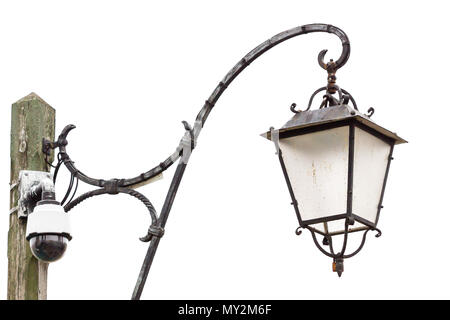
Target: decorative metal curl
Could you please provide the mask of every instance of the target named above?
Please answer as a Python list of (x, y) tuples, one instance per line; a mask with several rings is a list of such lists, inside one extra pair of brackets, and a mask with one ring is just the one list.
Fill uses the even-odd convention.
[(149, 228), (146, 236), (139, 239), (143, 242), (147, 242), (151, 241), (152, 238), (155, 237), (161, 238), (164, 235), (165, 229), (157, 225), (152, 224)]
[(300, 111), (295, 110), (296, 106), (296, 103), (292, 103), (290, 107), (291, 112), (296, 113), (296, 114), (302, 112)]
[(369, 118), (374, 114), (375, 110), (373, 107), (371, 107), (367, 110), (368, 114), (367, 115)]
[[(318, 55), (318, 62), (319, 64), (323, 69), (328, 71), (330, 67), (330, 64), (324, 62), (324, 58), (326, 54), (328, 51), (329, 50), (325, 49), (321, 51), (320, 52)], [(335, 65), (336, 67), (336, 64)]]
[[(328, 92), (325, 96), (324, 94), (324, 100), (328, 98), (327, 103), (329, 99), (334, 99), (334, 103), (339, 105), (348, 103), (348, 99), (352, 104), (353, 108), (358, 111), (358, 108), (355, 100), (351, 94), (347, 91), (345, 89), (338, 87), (340, 86), (335, 85), (337, 89), (337, 92), (340, 94), (339, 101), (338, 101), (334, 98)], [(327, 87), (322, 87), (314, 91), (309, 100), (307, 108), (303, 111), (309, 111), (316, 96), (319, 93), (327, 90)], [(321, 108), (326, 107), (326, 106), (323, 100), (319, 108)], [(293, 110), (292, 104), (291, 106), (291, 111), (295, 113), (299, 113), (300, 111)]]
[(347, 91), (346, 90), (341, 88), (342, 92), (349, 97), (349, 98), (352, 103), (354, 109), (358, 111), (358, 108), (355, 100), (351, 94)]

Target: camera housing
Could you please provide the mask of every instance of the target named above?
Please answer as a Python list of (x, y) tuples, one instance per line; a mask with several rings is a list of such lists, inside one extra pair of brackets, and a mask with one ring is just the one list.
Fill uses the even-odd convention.
[(44, 192), (41, 201), (37, 202), (33, 212), (28, 215), (26, 238), (29, 242), (32, 253), (37, 259), (47, 263), (59, 260), (64, 254), (67, 248), (68, 243), (72, 238), (71, 234), (69, 217), (59, 202), (55, 200), (54, 193)]

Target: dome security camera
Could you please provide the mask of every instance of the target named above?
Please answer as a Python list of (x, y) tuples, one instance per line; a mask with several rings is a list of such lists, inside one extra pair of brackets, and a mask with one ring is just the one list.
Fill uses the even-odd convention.
[(37, 203), (32, 213), (28, 217), (26, 234), (26, 238), (29, 242), (32, 253), (37, 259), (47, 263), (57, 261), (65, 254), (68, 242), (73, 238), (70, 234), (70, 223), (68, 215), (58, 201), (55, 200), (55, 194), (52, 192), (44, 192), (42, 196), (42, 200)]

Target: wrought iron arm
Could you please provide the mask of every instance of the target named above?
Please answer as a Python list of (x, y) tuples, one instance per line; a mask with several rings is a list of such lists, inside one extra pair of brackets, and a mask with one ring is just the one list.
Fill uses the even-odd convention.
[[(250, 64), (265, 52), (279, 44), (291, 38), (304, 34), (316, 32), (324, 32), (331, 33), (339, 37), (342, 43), (343, 49), (341, 55), (337, 61), (333, 62), (334, 71), (342, 67), (348, 60), (350, 53), (350, 43), (346, 34), (340, 29), (334, 26), (325, 24), (308, 24), (291, 29), (280, 33), (274, 36), (253, 49), (238, 62), (226, 75), (219, 83), (210, 96), (205, 102), (203, 107), (197, 115), (194, 127), (192, 132), (195, 140), (196, 140), (207, 119), (209, 114), (222, 94), (235, 78)], [(105, 180), (92, 178), (77, 169), (67, 153), (66, 147), (67, 143), (67, 134), (76, 127), (73, 125), (68, 125), (64, 129), (59, 137), (57, 142), (44, 141), (44, 149), (54, 148), (59, 147), (62, 158), (65, 165), (71, 173), (76, 175), (80, 180), (88, 184), (99, 187), (104, 187)], [(182, 154), (181, 143), (170, 156), (152, 169), (133, 178), (124, 179), (120, 179), (120, 187), (132, 188), (139, 184), (143, 183), (161, 173), (170, 167)], [(327, 50), (322, 50), (318, 55), (319, 64), (325, 69), (330, 68), (324, 63), (323, 59)]]
[[(62, 162), (74, 177), (88, 184), (101, 188), (84, 194), (67, 204), (64, 208), (68, 211), (81, 202), (95, 195), (124, 193), (134, 196), (143, 202), (149, 211), (152, 219), (152, 223), (146, 237), (141, 238), (142, 241), (151, 241), (133, 294), (132, 299), (139, 299), (142, 291), (161, 236), (179, 185), (189, 158), (190, 153), (194, 148), (198, 137), (211, 111), (218, 100), (234, 79), (249, 65), (265, 52), (288, 39), (304, 34), (316, 32), (325, 32), (334, 34), (340, 38), (343, 49), (341, 55), (337, 61), (330, 60), (326, 65), (323, 60), (327, 50), (319, 52), (318, 60), (321, 67), (327, 70), (329, 77), (329, 92), (333, 94), (335, 79), (334, 75), (337, 69), (341, 68), (348, 60), (350, 53), (350, 43), (348, 38), (342, 30), (331, 25), (323, 24), (308, 24), (282, 32), (262, 43), (247, 54), (232, 68), (220, 82), (206, 101), (197, 116), (193, 127), (189, 126), (187, 122), (183, 122), (186, 131), (184, 136), (175, 150), (168, 158), (150, 170), (133, 178), (104, 180), (90, 177), (76, 168), (66, 150), (68, 133), (76, 127), (70, 124), (64, 128), (55, 143), (44, 139), (42, 150), (48, 156), (52, 149), (59, 148), (59, 161), (57, 169)], [(160, 217), (156, 217), (156, 212), (148, 199), (132, 189), (155, 177), (167, 169), (180, 158), (182, 157), (179, 163), (167, 195)], [(313, 232), (313, 237), (317, 246), (317, 241)]]

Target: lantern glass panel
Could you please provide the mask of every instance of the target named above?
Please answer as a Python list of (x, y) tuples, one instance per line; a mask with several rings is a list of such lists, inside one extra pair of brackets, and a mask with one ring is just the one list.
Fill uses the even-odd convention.
[(279, 143), (286, 169), (298, 206), (302, 220), (305, 221), (343, 214), (347, 212), (347, 190), (349, 145), (349, 125), (280, 139)]
[(391, 145), (377, 137), (366, 131), (356, 127), (355, 130), (354, 173), (353, 178), (353, 202), (352, 213), (374, 224), (376, 223), (379, 203), (383, 187), (383, 184), (389, 160)]

